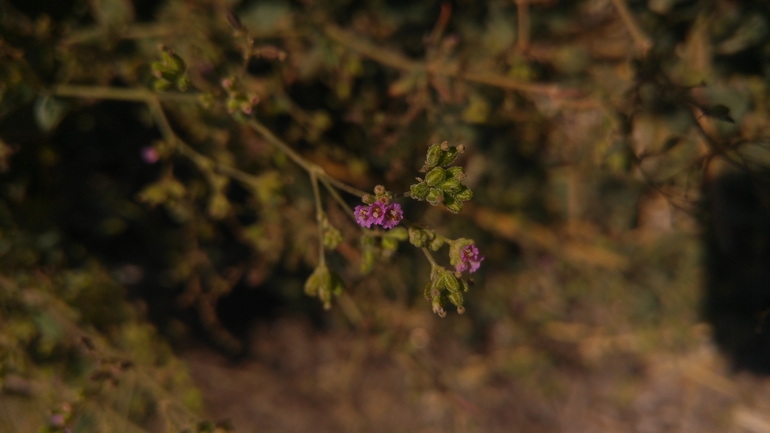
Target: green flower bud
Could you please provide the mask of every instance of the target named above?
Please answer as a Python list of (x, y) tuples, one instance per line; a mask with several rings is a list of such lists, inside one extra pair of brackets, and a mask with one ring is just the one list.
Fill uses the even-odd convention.
[(152, 72), (154, 76), (159, 78), (163, 76), (163, 74), (169, 74), (172, 72), (164, 63), (159, 61), (154, 61), (156, 62), (152, 62), (151, 67)]
[(156, 92), (164, 92), (170, 89), (173, 85), (170, 81), (164, 78), (157, 78), (153, 83), (153, 87)]
[(442, 283), (447, 290), (451, 293), (459, 292), (461, 287), (459, 282), (452, 272), (444, 271), (441, 276), (443, 281)]
[(431, 238), (431, 237), (428, 231), (420, 228), (410, 227), (408, 230), (409, 239), (410, 243), (416, 247), (423, 247)]
[(181, 57), (174, 53), (170, 51), (164, 51), (160, 53), (165, 64), (171, 72), (178, 74), (184, 73), (187, 68), (185, 63)]
[(228, 112), (233, 113), (239, 110), (240, 106), (240, 101), (236, 98), (229, 98), (226, 103), (226, 105)]
[(431, 299), (431, 303), (433, 312), (437, 314), (442, 318), (446, 316), (446, 313), (444, 309), (443, 310), (442, 300), (440, 296), (438, 296)]
[(398, 247), (399, 243), (400, 242), (396, 239), (388, 236), (384, 236), (381, 241), (381, 247), (386, 251), (396, 251)]
[(466, 175), (464, 172), (462, 167), (458, 166), (451, 166), (453, 167), (448, 167), (446, 170), (446, 174), (447, 178), (455, 179), (459, 181), (463, 181), (466, 177)]
[(426, 157), (426, 166), (429, 168), (435, 167), (438, 164), (443, 152), (439, 144), (434, 144), (428, 149)]
[(439, 249), (443, 246), (445, 238), (438, 236), (436, 236), (428, 242), (428, 248), (433, 251), (437, 251)]
[(457, 147), (450, 147), (449, 149), (442, 153), (441, 157), (439, 158), (438, 165), (443, 166), (447, 166), (454, 162), (457, 157), (459, 153)]
[(362, 202), (365, 204), (370, 205), (375, 202), (376, 199), (375, 196), (374, 196), (370, 194), (365, 194), (362, 198)]
[(328, 268), (324, 265), (319, 265), (310, 276), (306, 281), (304, 288), (305, 293), (310, 296), (314, 297), (318, 295), (320, 288), (327, 283), (330, 279)]
[(386, 237), (394, 238), (395, 239), (399, 241), (403, 241), (408, 239), (409, 235), (407, 229), (403, 227), (396, 227), (387, 232)]
[(191, 80), (188, 74), (184, 73), (177, 81), (177, 87), (180, 91), (184, 92), (188, 90), (191, 84)]
[(444, 193), (437, 188), (430, 188), (430, 190), (426, 197), (426, 199), (431, 205), (436, 206), (444, 201)]
[(438, 185), (444, 181), (445, 177), (445, 170), (440, 167), (435, 167), (427, 173), (426, 178), (426, 182), (428, 186), (434, 187)]
[(340, 296), (344, 290), (344, 282), (337, 272), (332, 271), (330, 272), (331, 278), (331, 291), (334, 296)]
[(424, 200), (430, 191), (430, 187), (424, 182), (421, 182), (410, 186), (411, 197), (415, 199), (420, 201)]
[(367, 274), (371, 272), (374, 266), (375, 261), (376, 257), (372, 248), (367, 248), (362, 251), (362, 259), (360, 267), (362, 274)]
[(427, 301), (431, 301), (432, 298), (431, 293), (431, 283), (427, 283), (424, 288), (424, 296)]
[(374, 191), (375, 195), (379, 196), (385, 193), (386, 191), (385, 187), (382, 185), (377, 185), (374, 187)]
[(473, 198), (473, 192), (466, 186), (461, 187), (456, 193), (453, 194), (455, 198), (459, 201), (463, 202), (468, 201)]
[(225, 217), (229, 213), (231, 205), (225, 196), (221, 193), (212, 194), (209, 200), (208, 213), (211, 218), (216, 219), (221, 219)]
[(457, 291), (458, 292), (453, 292), (449, 293), (447, 297), (451, 303), (458, 307), (462, 307), (463, 303), (463, 296), (461, 292)]
[(469, 291), (469, 287), (468, 283), (464, 280), (463, 279), (459, 279), (460, 282), (462, 287), (461, 287), (463, 292), (467, 292)]
[(451, 212), (456, 214), (462, 211), (463, 207), (463, 203), (455, 197), (451, 195), (445, 195), (444, 199), (444, 203), (443, 203), (447, 210)]
[(323, 242), (325, 247), (330, 250), (334, 249), (342, 242), (343, 238), (341, 232), (335, 227), (328, 224), (323, 229)]
[(364, 235), (361, 239), (361, 243), (362, 247), (366, 248), (369, 247), (373, 247), (375, 244), (375, 238), (372, 236), (368, 235)]
[(460, 190), (463, 186), (459, 180), (451, 178), (447, 178), (437, 187), (446, 193), (454, 193)]

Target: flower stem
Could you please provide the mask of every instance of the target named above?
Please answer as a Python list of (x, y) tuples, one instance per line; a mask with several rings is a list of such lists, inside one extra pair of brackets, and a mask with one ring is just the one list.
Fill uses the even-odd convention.
[(310, 177), (314, 195), (316, 211), (316, 220), (318, 229), (319, 243), (319, 266), (325, 266), (325, 258), (323, 228), (322, 226), (323, 214), (322, 202), (318, 185), (318, 179), (315, 172), (310, 172)]

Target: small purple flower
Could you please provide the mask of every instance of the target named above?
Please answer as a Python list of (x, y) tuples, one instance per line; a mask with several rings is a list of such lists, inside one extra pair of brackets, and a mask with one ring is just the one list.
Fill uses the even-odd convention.
[(141, 156), (144, 162), (148, 164), (155, 164), (159, 160), (160, 156), (156, 148), (151, 146), (147, 146), (140, 149)]
[(356, 221), (359, 225), (363, 227), (370, 228), (373, 222), (371, 217), (370, 206), (359, 205), (355, 207), (354, 213)]
[(457, 272), (462, 272), (468, 269), (471, 274), (478, 270), (480, 266), (480, 262), (484, 260), (485, 256), (479, 256), (479, 251), (475, 245), (468, 245), (462, 250), (461, 255), (461, 261), (455, 265)]
[(403, 218), (403, 212), (400, 205), (397, 203), (393, 203), (385, 208), (385, 213), (383, 221), (382, 226), (387, 229), (391, 229), (398, 225)]
[(386, 207), (380, 202), (376, 201), (369, 206), (369, 214), (373, 225), (382, 225), (385, 217), (386, 211)]

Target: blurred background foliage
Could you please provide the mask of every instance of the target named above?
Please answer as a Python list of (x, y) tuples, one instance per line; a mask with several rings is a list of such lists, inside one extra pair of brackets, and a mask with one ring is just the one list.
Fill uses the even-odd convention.
[[(231, 426), (198, 421), (231, 419), (237, 431), (770, 431), (770, 386), (758, 374), (770, 372), (770, 340), (762, 330), (770, 304), (770, 226), (768, 216), (770, 7), (764, 2), (674, 0), (298, 1), (218, 0), (0, 0), (0, 395), (1, 431), (223, 431)], [(347, 285), (329, 312), (303, 294), (303, 284), (319, 260), (313, 192), (306, 172), (276, 146), (278, 139), (333, 178), (366, 192), (378, 183), (403, 194), (413, 182), (429, 144), (445, 141), (468, 148), (460, 159), (476, 196), (459, 215), (401, 199), (407, 218), (451, 238), (472, 237), (486, 258), (467, 297), (466, 314), (437, 318), (421, 295), (431, 269), (420, 251), (403, 244), (395, 253), (376, 247), (372, 273), (362, 273), (361, 231), (330, 196), (324, 194), (324, 211), (343, 239), (326, 258)], [(182, 57), (189, 82), (159, 94), (152, 64), (163, 57), (161, 45)], [(361, 202), (345, 193), (348, 207)]]

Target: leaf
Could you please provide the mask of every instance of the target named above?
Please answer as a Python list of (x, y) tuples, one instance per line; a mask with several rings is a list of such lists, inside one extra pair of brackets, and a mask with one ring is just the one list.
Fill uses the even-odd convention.
[(701, 107), (702, 112), (702, 116), (713, 118), (735, 124), (735, 120), (731, 118), (730, 113), (730, 108), (722, 104), (717, 104), (708, 108)]
[(40, 129), (46, 132), (49, 132), (56, 128), (67, 113), (68, 104), (49, 96), (41, 96), (36, 101), (34, 107), (34, 114), (35, 120)]

